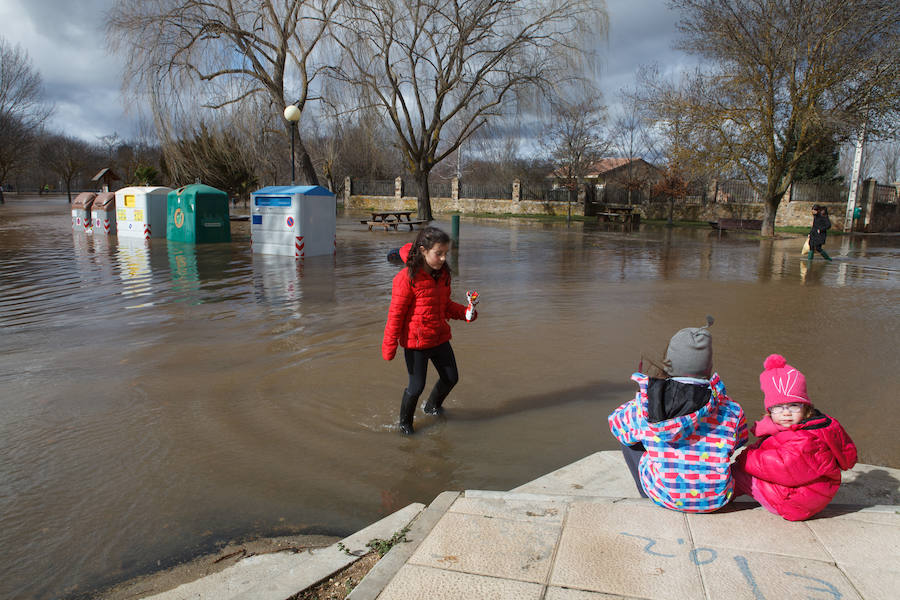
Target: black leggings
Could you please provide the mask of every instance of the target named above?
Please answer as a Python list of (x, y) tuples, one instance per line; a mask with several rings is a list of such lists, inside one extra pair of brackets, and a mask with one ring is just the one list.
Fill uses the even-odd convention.
[(443, 399), (458, 382), (459, 376), (454, 354), (449, 341), (435, 347), (417, 350), (403, 349), (409, 377), (409, 383), (407, 389), (407, 393), (410, 397), (418, 399), (425, 387), (427, 367), (429, 359), (434, 364), (439, 376), (439, 380), (434, 387)]
[(639, 470), (639, 463), (641, 458), (645, 452), (645, 447), (639, 442), (632, 445), (621, 444), (621, 448), (624, 458), (637, 487), (637, 489), (641, 497), (648, 498), (642, 486)]

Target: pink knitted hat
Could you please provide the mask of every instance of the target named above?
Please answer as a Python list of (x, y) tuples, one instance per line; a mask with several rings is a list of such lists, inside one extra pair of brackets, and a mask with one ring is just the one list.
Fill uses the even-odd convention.
[(811, 404), (808, 397), (805, 378), (802, 373), (786, 363), (786, 359), (782, 355), (772, 354), (764, 360), (764, 370), (760, 375), (760, 387), (764, 394), (764, 404), (767, 411), (773, 406), (781, 404), (796, 403)]

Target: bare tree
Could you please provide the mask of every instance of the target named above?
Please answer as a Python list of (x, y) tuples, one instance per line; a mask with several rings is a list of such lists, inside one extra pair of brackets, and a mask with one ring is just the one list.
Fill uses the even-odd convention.
[(107, 161), (111, 161), (113, 155), (119, 146), (121, 141), (116, 131), (111, 134), (107, 134), (100, 136), (96, 136), (99, 144), (105, 150)]
[(642, 115), (638, 105), (634, 100), (633, 95), (623, 91), (620, 95), (621, 104), (613, 118), (610, 130), (610, 141), (618, 156), (629, 161), (624, 167), (623, 173), (617, 178), (627, 193), (628, 204), (632, 204), (634, 194), (646, 188), (651, 182), (647, 169), (638, 167), (638, 158), (652, 164), (659, 161), (657, 146), (649, 130), (647, 119)]
[(572, 194), (577, 192), (579, 182), (583, 180), (590, 167), (605, 155), (611, 144), (605, 139), (603, 129), (606, 119), (606, 108), (602, 103), (598, 93), (589, 91), (581, 99), (570, 101), (560, 98), (552, 101), (554, 120), (547, 133), (552, 160), (556, 167), (555, 175), (564, 180), (569, 193), (569, 212), (567, 216), (571, 215)]
[(879, 144), (878, 153), (881, 170), (880, 174), (883, 178), (884, 183), (889, 184), (900, 182), (900, 141), (886, 141)]
[(61, 135), (52, 135), (42, 139), (40, 154), (41, 160), (47, 168), (61, 179), (65, 185), (69, 203), (72, 203), (72, 187), (77, 177), (85, 173), (86, 169), (97, 162), (97, 151), (83, 140)]
[(323, 175), (330, 190), (337, 193), (341, 190), (346, 176), (363, 179), (393, 179), (404, 168), (391, 131), (382, 116), (373, 108), (345, 111), (330, 103), (325, 112), (325, 118), (317, 120), (316, 154), (320, 157), (319, 170)]
[(41, 76), (32, 66), (28, 54), (17, 45), (13, 46), (0, 36), (0, 202), (3, 202), (3, 187), (10, 175), (24, 164), (28, 157), (34, 134), (49, 114), (50, 108), (44, 100)]
[[(125, 80), (131, 91), (148, 92), (161, 138), (173, 134), (171, 113), (198, 99), (203, 108), (218, 109), (239, 105), (246, 99), (262, 96), (268, 100), (268, 109), (280, 115), (287, 104), (293, 104), (303, 111), (314, 98), (314, 81), (321, 69), (315, 58), (342, 0), (252, 0), (237, 2), (230, 0), (120, 0), (112, 11), (107, 25), (112, 49), (125, 53), (127, 66)], [(295, 150), (302, 178), (309, 184), (318, 184), (318, 179), (301, 134)], [(201, 119), (200, 115), (173, 135), (187, 132)], [(282, 120), (283, 131), (288, 134), (293, 124)]]
[(900, 3), (891, 0), (675, 0), (671, 4), (682, 12), (680, 48), (706, 59), (709, 68), (691, 77), (685, 94), (667, 94), (666, 87), (650, 88), (650, 102), (658, 119), (687, 118), (701, 141), (705, 159), (714, 164), (731, 163), (766, 201), (762, 234), (773, 236), (776, 211), (791, 182), (797, 165), (819, 140), (818, 133), (825, 129), (834, 132), (838, 142), (848, 137), (865, 122), (871, 131), (879, 128), (900, 106), (900, 35)]
[(168, 144), (163, 147), (168, 172), (174, 181), (191, 181), (199, 180), (206, 184), (224, 190), (232, 200), (247, 199), (258, 182), (253, 163), (237, 136), (227, 124), (217, 127), (212, 127), (202, 122), (190, 135), (183, 138), (174, 144)]
[(586, 34), (589, 30), (593, 40), (605, 31), (605, 12), (601, 3), (588, 0), (558, 0), (550, 3), (530, 0), (482, 0), (462, 3), (457, 0), (347, 0), (349, 18), (339, 36), (346, 62), (334, 71), (338, 77), (362, 91), (362, 100), (378, 106), (385, 113), (393, 127), (408, 171), (413, 175), (418, 187), (418, 217), (429, 221), (432, 217), (428, 180), (433, 167), (455, 152), (459, 145), (493, 117), (513, 112), (525, 93), (548, 92), (554, 84), (572, 76), (575, 59), (584, 56)]

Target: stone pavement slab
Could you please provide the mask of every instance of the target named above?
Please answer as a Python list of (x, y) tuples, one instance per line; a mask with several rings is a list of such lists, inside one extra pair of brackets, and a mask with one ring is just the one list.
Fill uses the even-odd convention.
[(705, 589), (710, 599), (747, 600), (809, 598), (856, 600), (861, 598), (853, 585), (841, 571), (832, 562), (755, 552), (736, 552), (732, 549), (714, 547), (709, 549), (717, 554), (706, 553), (700, 566)]
[(408, 564), (399, 571), (379, 598), (385, 600), (420, 600), (430, 598), (439, 598), (447, 600), (470, 600), (474, 599), (495, 600), (540, 600), (543, 588), (540, 584), (475, 575), (467, 573), (450, 571)]
[(815, 518), (805, 523), (817, 537), (840, 568), (867, 599), (873, 598), (886, 600), (900, 598), (900, 510), (896, 507), (877, 507), (857, 512), (847, 513), (830, 518)]
[[(670, 538), (662, 541), (626, 531), (634, 523), (633, 519), (623, 527), (603, 528), (565, 527), (550, 580), (550, 585), (625, 596), (658, 599), (667, 598), (689, 600), (704, 600), (699, 571), (691, 561), (689, 551), (690, 547)], [(651, 553), (666, 557), (652, 564), (649, 558)], [(612, 506), (605, 503), (599, 507), (601, 511)]]
[(734, 550), (759, 552), (827, 561), (830, 557), (813, 532), (803, 523), (787, 521), (752, 503), (742, 503), (717, 512), (706, 514), (686, 515), (694, 542), (698, 546), (724, 546)]
[(595, 453), (511, 490), (515, 492), (526, 492), (540, 494), (596, 496), (631, 498), (640, 498), (632, 478), (623, 461), (621, 453), (616, 451), (606, 451)]
[(750, 502), (738, 502), (719, 512), (694, 516), (662, 509), (639, 497), (619, 453), (603, 451), (508, 492), (471, 491), (439, 497), (441, 507), (417, 535), (413, 550), (396, 546), (382, 562), (387, 561), (395, 551), (407, 553), (390, 572), (381, 572), (381, 587), (350, 595), (351, 600), (425, 598), (543, 598), (547, 600), (608, 600), (612, 598), (671, 600), (769, 600), (788, 598), (896, 599), (900, 588), (900, 511), (897, 506), (876, 506), (880, 500), (893, 498), (893, 487), (900, 479), (896, 470), (863, 465), (852, 474), (855, 487), (844, 496), (869, 506), (832, 505), (818, 517), (802, 523), (790, 523)]
[(541, 583), (545, 580), (550, 569), (552, 555), (561, 530), (561, 523), (532, 522), (514, 519), (495, 518), (488, 515), (476, 515), (447, 512), (407, 563), (512, 580)]

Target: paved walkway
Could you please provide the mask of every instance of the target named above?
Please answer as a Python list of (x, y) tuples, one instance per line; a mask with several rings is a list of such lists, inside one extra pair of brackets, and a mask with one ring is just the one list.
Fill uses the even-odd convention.
[(826, 512), (807, 522), (790, 523), (749, 502), (737, 502), (714, 514), (690, 515), (662, 509), (639, 497), (619, 452), (599, 452), (508, 492), (480, 491), (443, 492), (427, 507), (415, 503), (330, 547), (298, 554), (282, 553), (248, 558), (220, 572), (152, 597), (156, 600), (283, 600), (329, 576), (357, 559), (341, 547), (358, 556), (366, 552), (365, 543), (376, 537), (387, 539), (411, 522), (407, 543), (396, 544), (351, 593), (348, 600), (606, 600), (614, 598), (665, 600), (780, 600), (785, 598), (895, 600), (900, 594), (900, 470), (860, 464), (845, 475), (841, 490)]
[(769, 600), (788, 598), (894, 600), (900, 596), (900, 476), (897, 470), (862, 465), (848, 474), (841, 493), (823, 515), (803, 523), (790, 523), (749, 502), (739, 502), (715, 514), (689, 515), (661, 509), (636, 496), (633, 483), (618, 452), (600, 452), (509, 492), (466, 491), (442, 493), (414, 522), (406, 543), (395, 547), (352, 592), (349, 600), (478, 599), (595, 600), (611, 598)]

